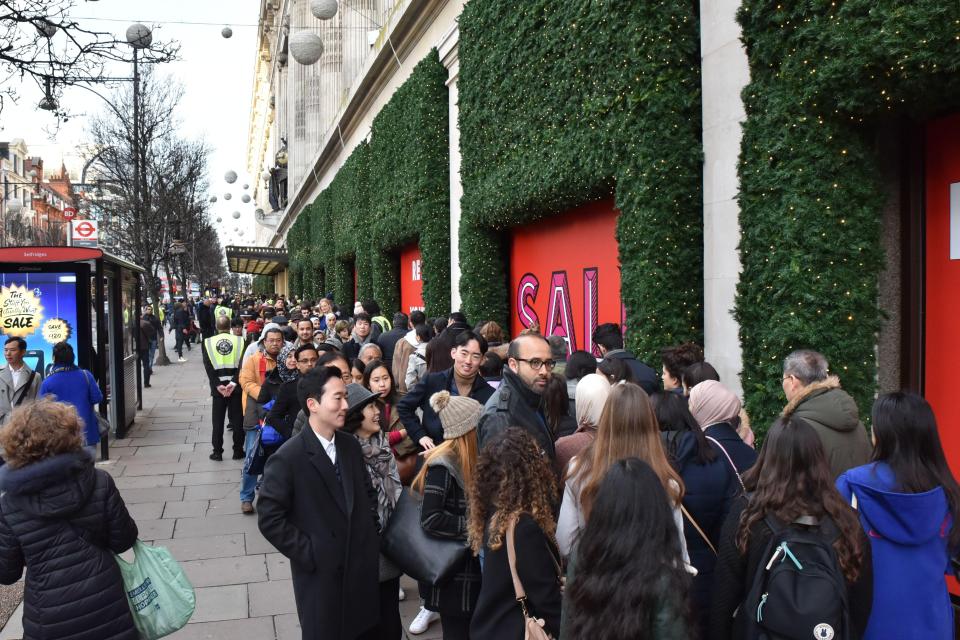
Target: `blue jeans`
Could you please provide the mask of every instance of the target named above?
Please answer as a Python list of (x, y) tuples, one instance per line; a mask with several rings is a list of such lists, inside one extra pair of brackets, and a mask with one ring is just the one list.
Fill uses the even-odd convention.
[[(259, 476), (244, 474), (241, 470), (241, 477), (240, 498), (241, 502), (253, 502)], [(256, 447), (258, 439), (258, 431), (255, 429), (245, 431), (244, 451), (248, 456), (252, 449)]]
[(150, 340), (149, 343), (148, 354), (149, 368), (152, 370), (156, 352), (158, 347), (158, 340)]

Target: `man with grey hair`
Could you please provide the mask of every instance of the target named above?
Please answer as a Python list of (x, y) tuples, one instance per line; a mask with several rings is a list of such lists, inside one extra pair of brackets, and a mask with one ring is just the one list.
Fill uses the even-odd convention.
[(375, 360), (382, 360), (382, 352), (379, 346), (375, 343), (371, 342), (364, 345), (359, 349), (358, 359), (362, 361), (366, 365)]
[(852, 397), (841, 388), (838, 377), (829, 374), (828, 362), (822, 354), (812, 350), (797, 350), (788, 355), (783, 364), (782, 387), (788, 402), (782, 413), (783, 418), (794, 416), (807, 421), (820, 436), (835, 478), (848, 469), (865, 464), (869, 461), (872, 449), (864, 426), (860, 420), (858, 408)]

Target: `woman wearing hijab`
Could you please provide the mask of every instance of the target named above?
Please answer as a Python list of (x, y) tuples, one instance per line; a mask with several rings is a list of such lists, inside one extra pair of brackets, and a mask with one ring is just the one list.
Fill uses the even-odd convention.
[(556, 442), (556, 468), (561, 474), (566, 470), (571, 459), (582, 451), (594, 440), (602, 411), (610, 392), (611, 385), (605, 376), (595, 373), (591, 373), (582, 377), (576, 387), (576, 419), (578, 426), (577, 430), (571, 435), (559, 438)]
[(689, 395), (689, 411), (703, 430), (707, 439), (716, 444), (732, 466), (736, 469), (737, 474), (741, 475), (755, 464), (757, 457), (756, 451), (742, 440), (733, 425), (740, 413), (741, 404), (736, 395), (717, 381), (706, 380), (693, 387)]
[(291, 346), (284, 346), (277, 358), (277, 366), (271, 374), (279, 378), (280, 384), (272, 398), (274, 402), (265, 419), (264, 423), (274, 428), (287, 440), (292, 436), (294, 423), (301, 408), (297, 393), (297, 384), (299, 380), (301, 366), (306, 371), (314, 366), (318, 357), (316, 349), (312, 344), (305, 344), (296, 349)]
[[(398, 468), (386, 436), (380, 427), (380, 410), (376, 402), (378, 396), (360, 384), (352, 383), (347, 386), (348, 409), (343, 428), (344, 432), (352, 434), (359, 441), (366, 469), (377, 494), (377, 511), (381, 528), (386, 528), (402, 491)], [(365, 640), (400, 640), (402, 633), (402, 624), (399, 611), (399, 582), (402, 571), (381, 553), (379, 559), (379, 621), (377, 627), (363, 635)], [(354, 603), (362, 607), (364, 603)]]

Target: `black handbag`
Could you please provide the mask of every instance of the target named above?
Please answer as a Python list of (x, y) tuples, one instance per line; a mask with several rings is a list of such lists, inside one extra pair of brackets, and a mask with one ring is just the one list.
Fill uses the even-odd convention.
[(405, 487), (391, 516), (381, 544), (381, 551), (406, 574), (419, 581), (428, 583), (435, 586), (443, 583), (463, 568), (472, 552), (462, 541), (441, 538), (430, 535), (421, 526), (421, 497), (411, 489)]

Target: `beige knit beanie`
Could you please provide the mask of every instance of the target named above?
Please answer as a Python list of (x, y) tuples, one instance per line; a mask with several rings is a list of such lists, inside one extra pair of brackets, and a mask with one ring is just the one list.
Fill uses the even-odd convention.
[(444, 440), (451, 440), (462, 436), (474, 430), (477, 426), (483, 407), (478, 401), (466, 396), (452, 396), (449, 391), (442, 391), (432, 395), (430, 399), (430, 405), (438, 415), (443, 429)]

